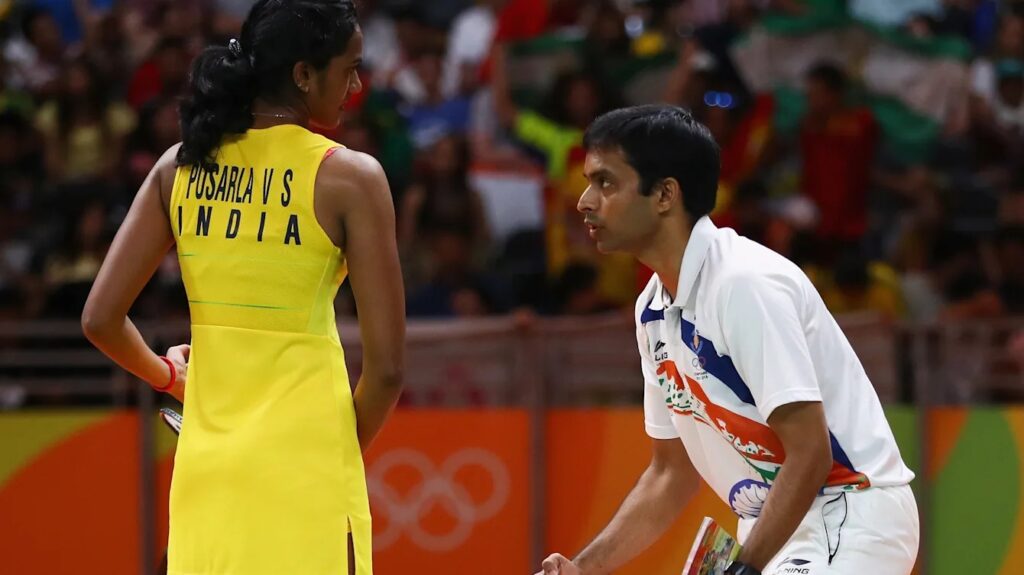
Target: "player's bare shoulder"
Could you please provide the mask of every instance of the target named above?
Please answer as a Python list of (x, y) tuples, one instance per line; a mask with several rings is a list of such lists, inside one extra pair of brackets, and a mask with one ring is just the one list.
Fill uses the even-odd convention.
[(383, 168), (375, 158), (367, 154), (339, 146), (324, 160), (317, 175), (316, 184), (318, 191), (324, 191), (336, 201), (345, 204), (353, 200), (367, 200), (376, 195), (385, 195), (390, 202), (390, 194)]
[(160, 157), (152, 169), (147, 179), (146, 185), (156, 184), (155, 188), (160, 194), (166, 206), (170, 198), (178, 165), (177, 160), (178, 152), (182, 144), (180, 142), (168, 148)]

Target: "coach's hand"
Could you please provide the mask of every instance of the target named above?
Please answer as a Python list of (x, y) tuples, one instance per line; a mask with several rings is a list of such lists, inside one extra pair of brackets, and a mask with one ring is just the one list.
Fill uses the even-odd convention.
[(560, 554), (556, 553), (551, 555), (542, 562), (542, 570), (535, 575), (582, 575), (582, 573), (576, 565), (567, 558)]
[(188, 362), (190, 354), (190, 344), (181, 344), (168, 349), (165, 356), (174, 365), (176, 372), (176, 381), (174, 386), (167, 392), (184, 404), (184, 394), (188, 368)]

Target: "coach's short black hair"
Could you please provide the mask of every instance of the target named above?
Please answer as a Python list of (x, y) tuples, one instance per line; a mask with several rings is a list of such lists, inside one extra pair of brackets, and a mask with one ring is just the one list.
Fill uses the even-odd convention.
[(711, 212), (715, 205), (720, 167), (719, 148), (709, 130), (684, 109), (668, 105), (644, 105), (613, 110), (597, 118), (586, 131), (583, 144), (586, 150), (621, 150), (630, 166), (638, 172), (641, 182), (640, 194), (650, 195), (658, 182), (668, 178), (676, 178), (682, 191), (684, 207), (694, 221)]

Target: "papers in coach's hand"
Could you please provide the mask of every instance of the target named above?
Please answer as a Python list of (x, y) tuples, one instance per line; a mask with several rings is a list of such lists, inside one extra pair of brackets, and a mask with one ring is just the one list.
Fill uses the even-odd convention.
[(711, 518), (705, 517), (698, 532), (681, 575), (719, 575), (723, 574), (729, 563), (737, 557), (741, 547), (732, 536)]

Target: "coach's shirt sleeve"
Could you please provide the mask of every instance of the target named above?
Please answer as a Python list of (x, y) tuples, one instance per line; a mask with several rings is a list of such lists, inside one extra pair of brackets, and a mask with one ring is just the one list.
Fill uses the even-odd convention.
[(784, 274), (771, 275), (738, 273), (722, 280), (718, 294), (718, 311), (727, 350), (738, 373), (749, 389), (759, 412), (766, 422), (776, 407), (790, 403), (808, 401), (823, 401), (808, 345), (801, 315), (804, 300), (802, 284)]
[(637, 320), (637, 339), (641, 360), (641, 366), (644, 382), (644, 405), (645, 429), (648, 435), (655, 439), (675, 439), (679, 437), (678, 431), (674, 427), (664, 394), (660, 386), (655, 364), (650, 354), (650, 348), (646, 331), (641, 323)]

